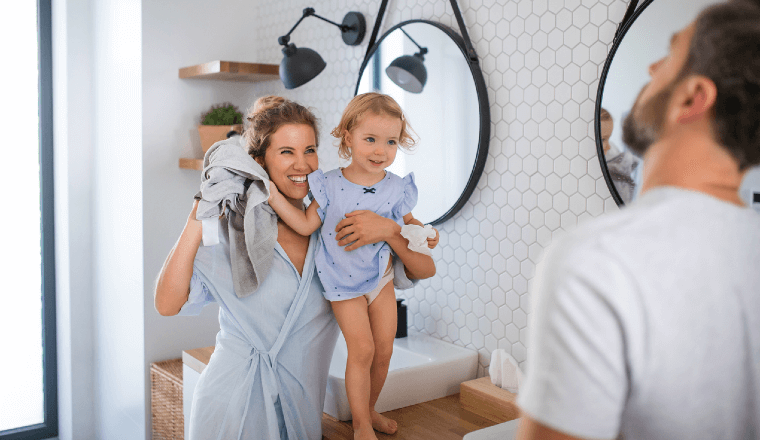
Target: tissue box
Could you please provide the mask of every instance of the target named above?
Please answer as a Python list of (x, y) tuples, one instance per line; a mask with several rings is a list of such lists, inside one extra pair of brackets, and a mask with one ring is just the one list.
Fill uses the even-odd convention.
[(517, 395), (496, 386), (492, 383), (489, 377), (481, 378), (464, 382), (460, 386), (460, 404), (462, 408), (496, 423), (503, 423), (515, 419), (519, 417), (519, 410), (516, 404)]

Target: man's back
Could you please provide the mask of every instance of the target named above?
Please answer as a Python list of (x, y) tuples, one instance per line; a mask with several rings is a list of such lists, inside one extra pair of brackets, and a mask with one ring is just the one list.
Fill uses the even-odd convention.
[(627, 440), (642, 438), (703, 438), (740, 439), (760, 436), (760, 215), (698, 192), (663, 186), (648, 192), (635, 204), (621, 212), (591, 221), (560, 241), (547, 255), (537, 274), (528, 358), (527, 384), (521, 391), (520, 404), (530, 416), (546, 425), (580, 437), (611, 438), (622, 432)]

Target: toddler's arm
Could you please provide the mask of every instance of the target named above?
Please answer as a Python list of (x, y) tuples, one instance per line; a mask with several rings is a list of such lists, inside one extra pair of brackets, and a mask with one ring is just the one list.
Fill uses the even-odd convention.
[(279, 191), (274, 183), (270, 181), (270, 196), (268, 200), (270, 205), (281, 219), (296, 232), (303, 236), (309, 236), (320, 227), (322, 223), (318, 213), (317, 212), (318, 204), (315, 199), (304, 212), (299, 209), (286, 200), (284, 196)]
[[(417, 225), (422, 227), (425, 225), (414, 217), (411, 212), (403, 217), (403, 219), (405, 224), (412, 224)], [(428, 247), (432, 249), (436, 247), (439, 241), (439, 234), (437, 229), (433, 228), (437, 235), (433, 238), (427, 238)]]

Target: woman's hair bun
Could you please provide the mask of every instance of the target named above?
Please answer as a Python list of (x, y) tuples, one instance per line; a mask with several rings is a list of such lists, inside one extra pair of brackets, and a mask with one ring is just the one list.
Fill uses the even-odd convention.
[(278, 106), (285, 102), (285, 98), (279, 96), (273, 95), (269, 95), (260, 98), (256, 100), (254, 104), (248, 113), (247, 119), (250, 120), (258, 114), (267, 110)]

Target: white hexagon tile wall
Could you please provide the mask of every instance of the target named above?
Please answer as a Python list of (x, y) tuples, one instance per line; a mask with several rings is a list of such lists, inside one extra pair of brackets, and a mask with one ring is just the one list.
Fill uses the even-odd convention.
[[(479, 377), (487, 374), (491, 351), (500, 347), (511, 353), (524, 367), (530, 307), (529, 287), (544, 248), (558, 236), (584, 220), (617, 208), (602, 177), (593, 135), (593, 111), (599, 76), (618, 24), (628, 3), (622, 0), (523, 0), (519, 1), (459, 0), (458, 4), (479, 58), (488, 90), (491, 114), (491, 138), (485, 170), (472, 196), (460, 212), (438, 227), (442, 238), (434, 253), (438, 274), (409, 290), (396, 293), (408, 302), (410, 327), (446, 341), (479, 351)], [(314, 108), (321, 120), (320, 166), (327, 171), (341, 164), (329, 132), (337, 123), (344, 107), (352, 97), (380, 0), (286, 0), (258, 2), (259, 18), (250, 26), (260, 45), (259, 61), (279, 64), (282, 57), (276, 37), (286, 33), (308, 5), (332, 21), (340, 21), (346, 12), (358, 11), (366, 15), (368, 30), (362, 45), (351, 48), (343, 43), (336, 28), (314, 18), (305, 20), (291, 36), (295, 45), (311, 47), (322, 55), (328, 65), (316, 79), (297, 89), (288, 91), (278, 82), (257, 83), (257, 94), (277, 93)], [(449, 0), (390, 0), (381, 32), (407, 19), (428, 19), (458, 29)]]

